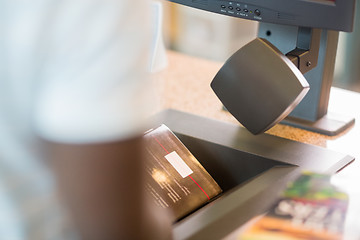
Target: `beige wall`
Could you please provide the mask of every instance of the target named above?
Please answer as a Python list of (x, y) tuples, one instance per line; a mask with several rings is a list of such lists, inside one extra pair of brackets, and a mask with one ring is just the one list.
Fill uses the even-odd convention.
[(221, 61), (225, 61), (230, 55), (252, 39), (256, 37), (257, 27), (257, 22), (234, 18), (208, 12), (164, 1), (164, 36), (168, 47), (191, 55)]

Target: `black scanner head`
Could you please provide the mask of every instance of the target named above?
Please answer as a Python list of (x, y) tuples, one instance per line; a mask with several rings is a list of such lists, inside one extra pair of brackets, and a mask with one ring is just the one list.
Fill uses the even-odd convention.
[(266, 131), (286, 117), (297, 105), (303, 98), (309, 90), (309, 85), (303, 75), (295, 65), (273, 45), (265, 39), (256, 38), (233, 54), (224, 64), (216, 75), (211, 83), (211, 87), (228, 111), (246, 128), (253, 134), (258, 134)]

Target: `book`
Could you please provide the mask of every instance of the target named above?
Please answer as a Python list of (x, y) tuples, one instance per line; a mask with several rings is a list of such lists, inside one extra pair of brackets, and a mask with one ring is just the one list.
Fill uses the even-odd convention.
[(344, 225), (348, 203), (348, 195), (331, 184), (330, 180), (331, 176), (329, 175), (310, 172), (304, 172), (284, 190), (280, 198), (270, 209), (266, 214), (250, 221), (248, 226), (238, 237), (239, 240), (267, 240), (271, 239), (284, 240), (316, 239), (319, 240), (336, 240), (343, 239)]
[(164, 208), (170, 208), (173, 213), (174, 221), (179, 220), (211, 201), (222, 192), (221, 188), (195, 157), (167, 126), (162, 125), (154, 129), (150, 130), (144, 134), (146, 162), (146, 170), (150, 177), (147, 181), (146, 188), (147, 192), (152, 196), (156, 204)]

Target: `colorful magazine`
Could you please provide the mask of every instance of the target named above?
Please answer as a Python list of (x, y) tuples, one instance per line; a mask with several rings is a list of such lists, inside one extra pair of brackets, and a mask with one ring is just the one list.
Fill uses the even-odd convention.
[(297, 240), (304, 239), (329, 240), (342, 239), (344, 229), (344, 225), (348, 203), (348, 195), (335, 187), (330, 182), (331, 176), (309, 172), (305, 172), (296, 180), (289, 184), (288, 188), (284, 191), (281, 197), (271, 209), (268, 213), (254, 221), (238, 238), (240, 240)]

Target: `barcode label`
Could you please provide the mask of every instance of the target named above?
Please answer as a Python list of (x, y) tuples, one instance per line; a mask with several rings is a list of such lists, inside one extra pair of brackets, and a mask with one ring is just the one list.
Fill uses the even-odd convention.
[(180, 175), (184, 178), (188, 176), (194, 172), (190, 169), (190, 168), (183, 160), (175, 151), (173, 151), (165, 156), (165, 157), (168, 161), (177, 171)]

